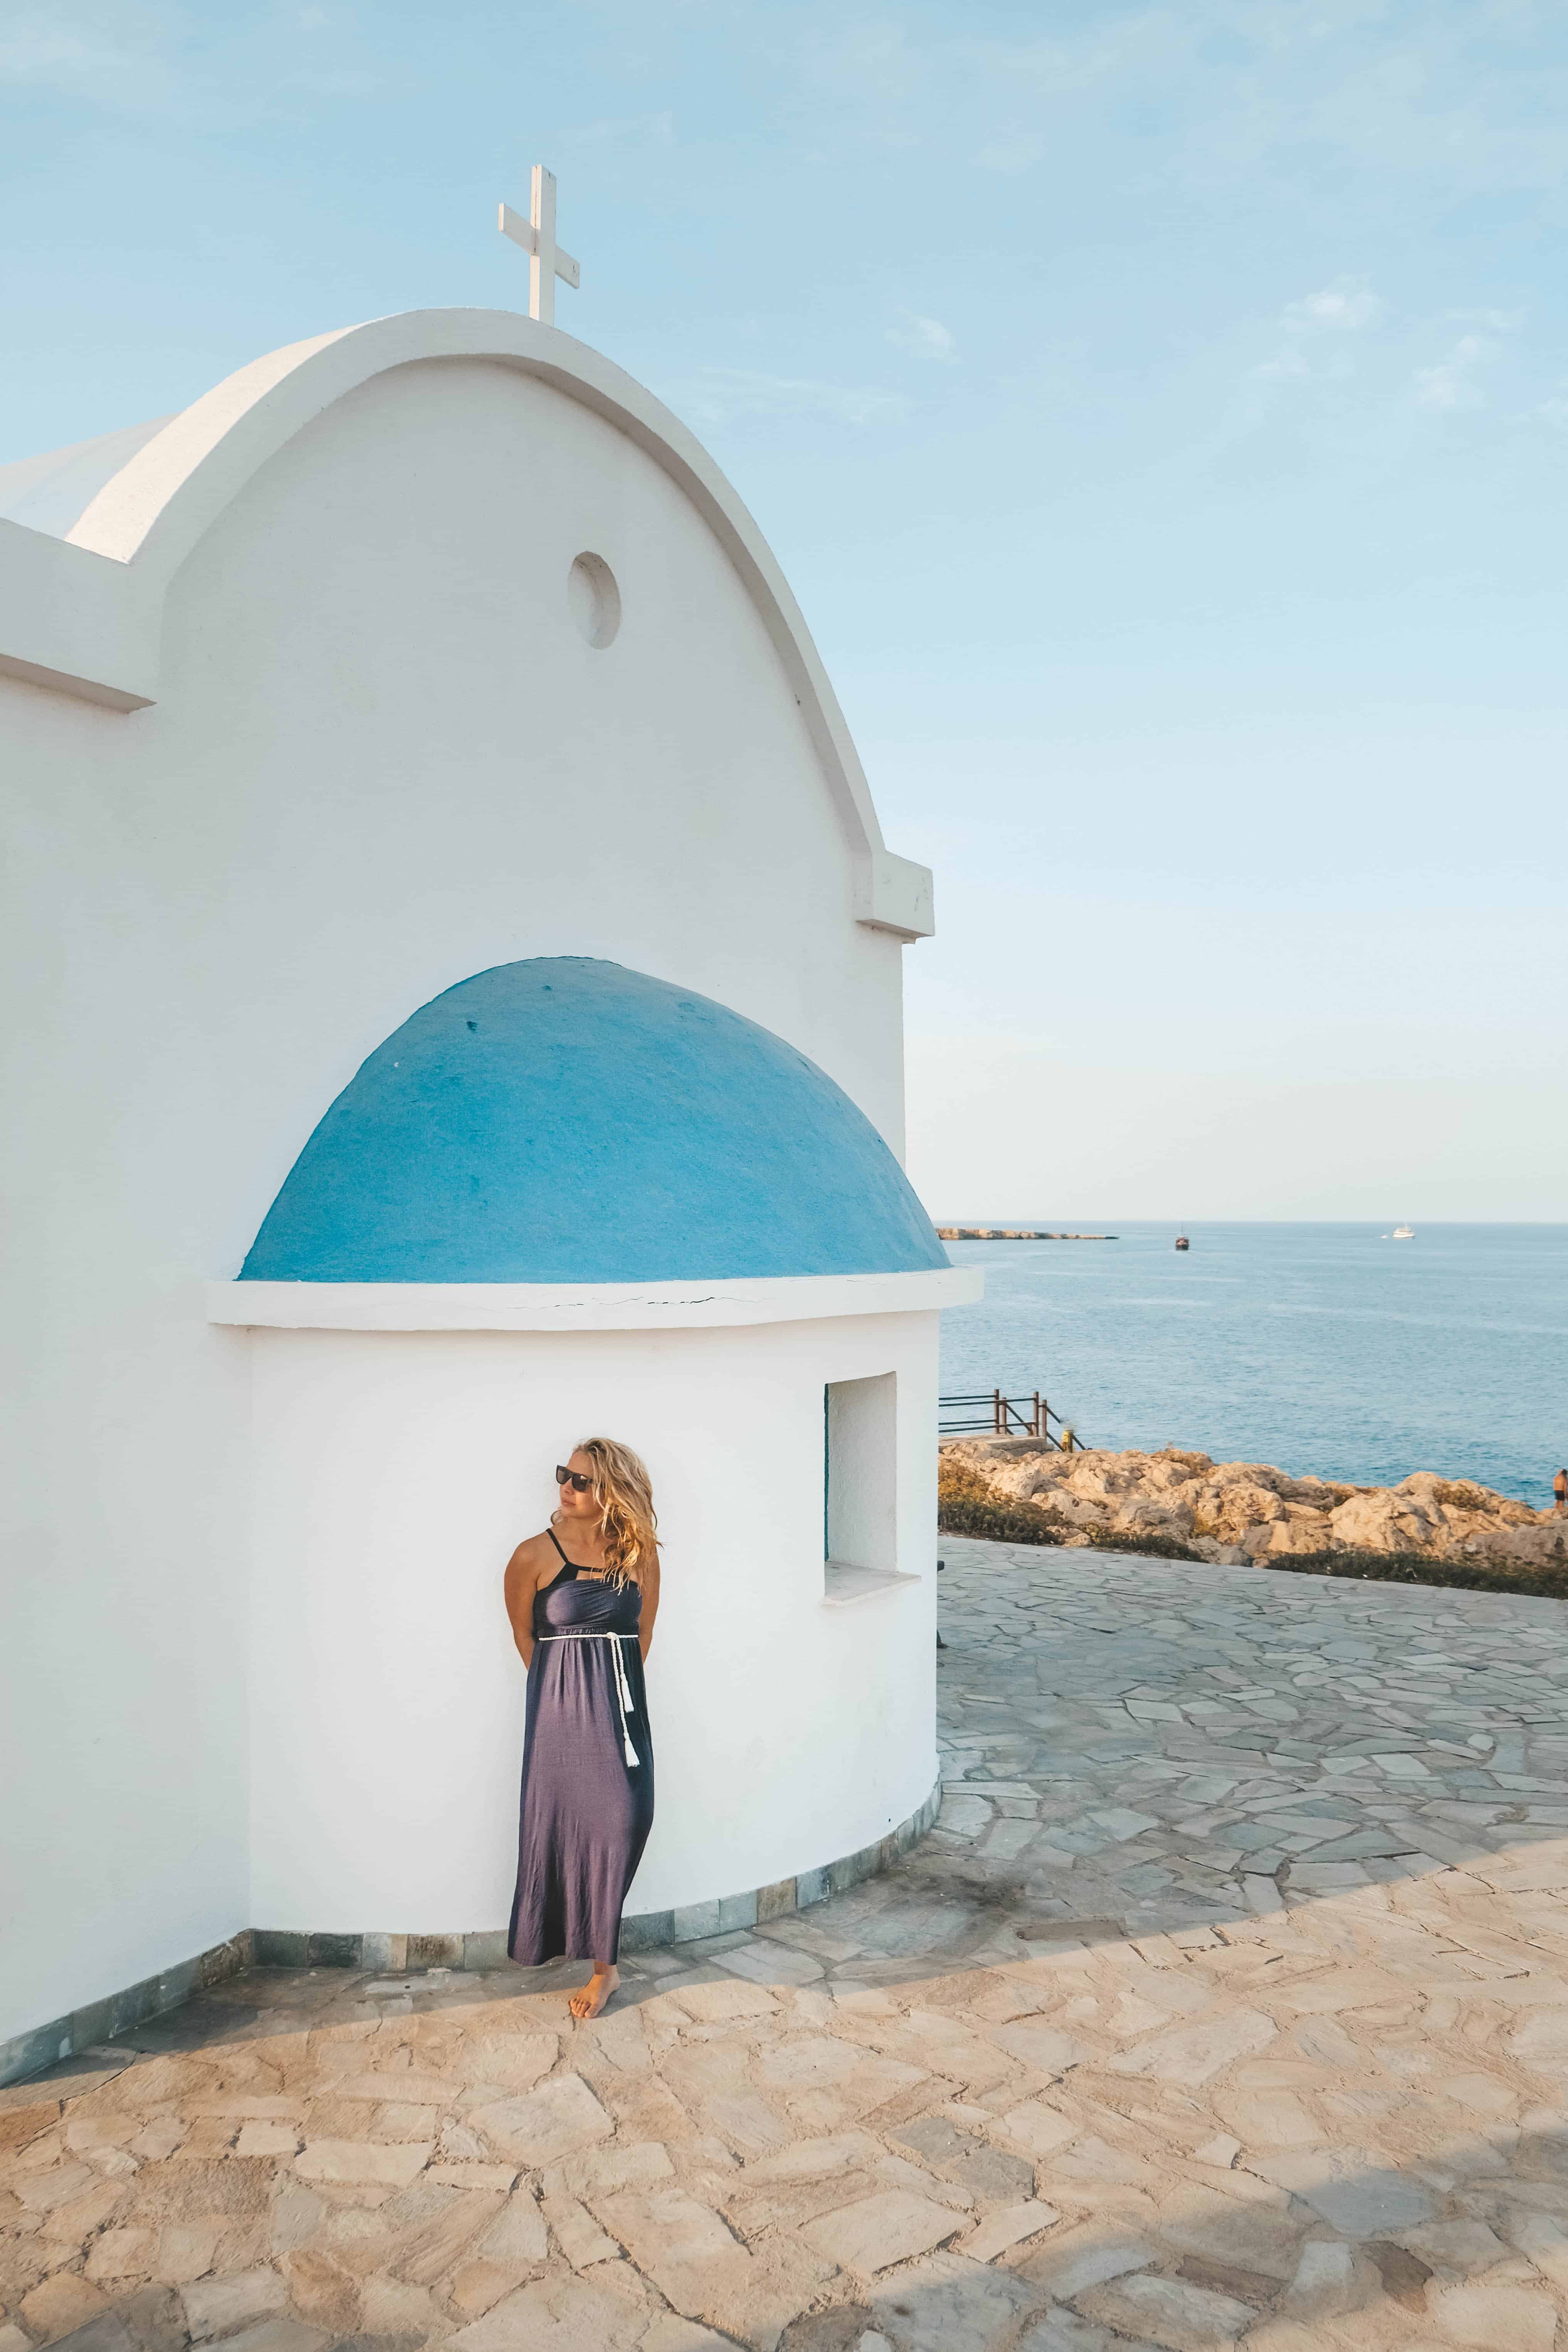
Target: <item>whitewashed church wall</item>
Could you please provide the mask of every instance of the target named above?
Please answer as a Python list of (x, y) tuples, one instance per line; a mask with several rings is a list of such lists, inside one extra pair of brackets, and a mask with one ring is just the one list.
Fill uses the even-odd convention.
[[(936, 1381), (937, 1316), (922, 1314), (726, 1331), (589, 1335), (254, 1332), (257, 1456), (273, 1466), (257, 1499), (250, 1656), (252, 1921), (262, 1927), (429, 1933), (503, 1927), (512, 1896), (526, 1677), (504, 1614), (500, 1574), (516, 1541), (541, 1529), (553, 1503), (552, 1465), (584, 1434), (622, 1437), (648, 1460), (665, 1541), (663, 1591), (647, 1676), (656, 1752), (657, 1822), (626, 1908), (656, 1911), (774, 1882), (872, 1843), (917, 1810), (934, 1782), (935, 1466), (929, 1437)], [(847, 1609), (823, 1605), (823, 1384), (894, 1370), (900, 1391), (899, 1566), (921, 1580)]]
[[(7, 1001), (5, 1180), (10, 1208), (7, 1544), (2, 1870), (15, 1899), (0, 1977), (0, 2033), (19, 2031), (190, 1955), (244, 1924), (245, 1699), (237, 1630), (246, 1501), (234, 1339), (204, 1322), (201, 1280), (232, 1274), (306, 1135), (364, 1055), (424, 1000), (487, 964), (539, 953), (600, 954), (713, 995), (797, 1043), (901, 1146), (900, 946), (852, 919), (849, 853), (775, 653), (724, 556), (655, 464), (565, 395), (497, 366), (455, 360), (410, 366), (367, 385), (293, 439), (201, 544), (171, 593), (161, 702), (129, 718), (0, 677), (9, 824), (0, 962)], [(590, 647), (570, 618), (566, 574), (584, 547), (611, 563), (624, 603), (616, 643)]]

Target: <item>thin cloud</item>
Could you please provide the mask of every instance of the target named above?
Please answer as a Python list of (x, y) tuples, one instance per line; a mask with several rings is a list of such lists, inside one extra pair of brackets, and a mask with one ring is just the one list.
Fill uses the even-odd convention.
[(0, 82), (78, 93), (126, 81), (144, 84), (150, 72), (161, 81), (163, 69), (154, 55), (163, 28), (158, 20), (127, 15), (119, 24), (41, 11), (0, 17)]
[(1342, 376), (1352, 373), (1353, 363), (1345, 347), (1345, 339), (1362, 333), (1380, 321), (1385, 306), (1364, 278), (1341, 277), (1320, 289), (1286, 304), (1279, 317), (1279, 344), (1271, 356), (1250, 371), (1254, 381), (1265, 384), (1320, 377)]
[(957, 358), (957, 347), (952, 331), (939, 320), (905, 310), (900, 313), (900, 323), (886, 329), (887, 339), (900, 348), (921, 357), (942, 362), (952, 362)]
[(1458, 339), (1443, 361), (1415, 372), (1415, 396), (1419, 404), (1441, 412), (1454, 412), (1484, 406), (1487, 395), (1477, 379), (1477, 372), (1496, 361), (1502, 348), (1496, 338), (1471, 332)]
[(844, 385), (816, 380), (784, 377), (758, 372), (710, 368), (684, 380), (666, 394), (672, 406), (706, 430), (719, 430), (746, 420), (816, 416), (853, 427), (861, 427), (904, 413), (910, 404), (902, 395), (878, 387)]
[(1356, 331), (1375, 321), (1384, 307), (1364, 278), (1342, 278), (1318, 291), (1286, 306), (1281, 315), (1281, 327), (1287, 333), (1300, 337), (1322, 332)]

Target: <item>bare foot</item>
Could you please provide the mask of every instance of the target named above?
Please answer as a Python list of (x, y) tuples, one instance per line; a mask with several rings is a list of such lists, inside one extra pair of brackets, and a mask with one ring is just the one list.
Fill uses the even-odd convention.
[(612, 1964), (596, 1964), (587, 1983), (574, 1991), (569, 1998), (569, 2006), (572, 2015), (585, 2021), (599, 2014), (620, 1983), (618, 1968)]

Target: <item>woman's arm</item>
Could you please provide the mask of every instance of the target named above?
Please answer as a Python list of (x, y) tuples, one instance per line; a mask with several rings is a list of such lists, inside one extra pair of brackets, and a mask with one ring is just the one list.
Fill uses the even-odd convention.
[(533, 1605), (538, 1572), (537, 1549), (540, 1539), (531, 1538), (518, 1546), (507, 1565), (503, 1586), (505, 1603), (517, 1649), (526, 1667), (530, 1666), (534, 1647), (533, 1622)]
[(638, 1638), (641, 1656), (646, 1661), (649, 1652), (659, 1600), (660, 1578), (658, 1556), (656, 1550), (642, 1582), (642, 1603), (639, 1620)]

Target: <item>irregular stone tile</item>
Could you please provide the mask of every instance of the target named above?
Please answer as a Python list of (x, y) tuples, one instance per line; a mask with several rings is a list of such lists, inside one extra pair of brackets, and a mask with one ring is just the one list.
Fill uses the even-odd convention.
[(525, 2273), (522, 2264), (474, 2256), (459, 2265), (451, 2276), (447, 2298), (456, 2311), (466, 2319), (477, 2318), (492, 2308), (502, 2297), (517, 2287)]
[(977, 2197), (992, 2201), (1026, 2197), (1034, 2186), (1033, 2165), (990, 2144), (946, 2116), (921, 2117), (893, 2130), (890, 2137), (900, 2146), (912, 2149), (929, 2165)]
[(963, 2226), (963, 2217), (945, 2206), (905, 2191), (889, 2191), (854, 2202), (804, 2226), (801, 2234), (820, 2255), (865, 2279), (895, 2263), (929, 2252), (955, 2236)]
[(464, 2080), (525, 2092), (550, 2073), (559, 2054), (559, 2042), (556, 2034), (535, 2032), (500, 2033), (486, 2031), (465, 2042), (460, 2059)]
[[(323, 2086), (333, 2098), (374, 2105), (397, 2104), (449, 2106), (453, 2101), (454, 2077), (425, 2069), (390, 2069), (353, 2072)], [(230, 2103), (214, 2103), (213, 2112), (233, 2112)], [(279, 2101), (277, 2106), (288, 2106), (290, 2103)], [(247, 2101), (247, 2112), (255, 2111)]]
[(1119, 2075), (1144, 2077), (1192, 2086), (1200, 2086), (1238, 2058), (1264, 2048), (1277, 2037), (1279, 2028), (1263, 2012), (1243, 2008), (1204, 2023), (1176, 2029), (1153, 2037), (1107, 2060), (1108, 2071)]
[(1215, 2098), (1215, 2108), (1247, 2147), (1268, 2148), (1321, 2145), (1330, 2135), (1289, 2089), (1248, 2091), (1235, 2089)]
[(1310, 2154), (1293, 2154), (1249, 2160), (1249, 2168), (1301, 2198), (1332, 2228), (1350, 2239), (1368, 2239), (1411, 2229), (1436, 2218), (1434, 2191), (1412, 2176), (1391, 2170), (1364, 2150), (1347, 2148)]
[(531, 2168), (545, 2165), (610, 2135), (615, 2126), (587, 2084), (576, 2074), (555, 2077), (530, 2094), (475, 2109), (469, 2119), (500, 2154)]
[(1137, 2233), (1092, 2221), (1054, 2234), (1041, 2250), (1026, 2258), (1020, 2266), (1023, 2273), (1047, 2292), (1056, 2302), (1075, 2302), (1085, 2290), (1152, 2264), (1158, 2257), (1154, 2246)]
[(277, 2270), (263, 2266), (237, 2275), (195, 2282), (183, 2290), (182, 2300), (191, 2339), (196, 2343), (230, 2335), (245, 2324), (284, 2312), (289, 2299), (285, 2281)]
[(1365, 2284), (1357, 2277), (1353, 2248), (1338, 2241), (1310, 2241), (1302, 2246), (1300, 2259), (1284, 2297), (1283, 2309), (1288, 2315), (1300, 2320), (1325, 2320), (1352, 2310), (1366, 2297)]
[(1435, 2333), (1446, 2343), (1465, 2347), (1467, 2352), (1552, 2352), (1557, 2340), (1557, 2311), (1550, 2297), (1541, 2290), (1503, 2282), (1479, 2283), (1447, 2287), (1427, 2299), (1427, 2309)]
[(97, 2284), (146, 2277), (153, 2272), (156, 2256), (157, 2232), (145, 2227), (104, 2230), (89, 2245), (84, 2275)]
[(325, 2139), (308, 2142), (294, 2159), (295, 2172), (306, 2181), (341, 2183), (381, 2183), (395, 2187), (404, 2186), (418, 2175), (434, 2151), (434, 2143), (365, 2143)]
[(1081, 2134), (1082, 2124), (1042, 2100), (1033, 2100), (1010, 2108), (998, 2118), (998, 2126), (1013, 2143), (1032, 2158), (1045, 2159), (1069, 2144)]
[(1145, 2273), (1125, 2275), (1086, 2290), (1074, 2300), (1091, 2317), (1175, 2352), (1213, 2352), (1239, 2341), (1259, 2317), (1256, 2307), (1189, 2283)]
[(503, 2194), (510, 2191), (517, 2177), (517, 2168), (478, 2161), (430, 2163), (426, 2176), (437, 2184), (468, 2189), (498, 2190)]
[(28, 2292), (20, 2302), (20, 2316), (32, 2341), (46, 2346), (89, 2324), (108, 2307), (103, 2291), (84, 2279), (61, 2271)]
[[(227, 2226), (226, 2217), (218, 2215), (204, 2222), (165, 2224), (157, 2234), (153, 2257), (147, 2267), (150, 2277), (172, 2285), (185, 2285), (204, 2276), (212, 2267)], [(275, 2253), (286, 2250), (274, 2240), (269, 2250)]]
[(639, 2343), (639, 2352), (730, 2352), (734, 2339), (721, 2336), (700, 2324), (676, 2315), (665, 2314), (655, 2319)]
[(1292, 2218), (1284, 2196), (1246, 2198), (1197, 2182), (1184, 2182), (1160, 2201), (1158, 2227), (1164, 2241), (1184, 2253), (1217, 2267), (1287, 2282), (1293, 2275), (1299, 2259), (1303, 2226), (1302, 2217)]
[(1046, 2025), (1019, 2022), (986, 2028), (988, 2037), (1026, 2065), (1052, 2077), (1059, 2077), (1091, 2055), (1087, 2047), (1066, 2033)]
[(331, 2340), (328, 2333), (288, 2315), (265, 2319), (223, 2339), (226, 2352), (317, 2352)]
[(477, 2242), (477, 2252), (500, 2263), (542, 2262), (547, 2257), (549, 2249), (548, 2234), (544, 2220), (531, 2192), (525, 2188), (514, 2192)]
[(552, 2195), (547, 2192), (542, 2201), (542, 2216), (562, 2253), (576, 2272), (596, 2263), (619, 2257), (621, 2246), (605, 2233), (584, 2206), (569, 2195)]
[(242, 2126), (235, 2144), (237, 2153), (241, 2156), (266, 2157), (279, 2156), (292, 2157), (300, 2147), (300, 2135), (291, 2124), (263, 2121), (248, 2121)]
[(1043, 2200), (1031, 2199), (989, 2213), (977, 2228), (953, 2242), (955, 2252), (979, 2263), (988, 2263), (1002, 2253), (1054, 2226), (1061, 2219), (1058, 2210)]
[(429, 2291), (384, 2274), (374, 2273), (362, 2281), (361, 2293), (363, 2324), (365, 2334), (373, 2337), (401, 2337), (425, 2343), (440, 2340), (449, 2332), (451, 2322)]
[(823, 1962), (810, 1953), (778, 1942), (762, 1939), (742, 1944), (718, 1956), (720, 1967), (762, 1986), (799, 1986), (820, 1981), (826, 1973)]
[[(1568, 2292), (1568, 2229), (1546, 2213), (1510, 2211), (1501, 2223), (1511, 2243), (1527, 2255), (1536, 2270), (1564, 2292)], [(1568, 2200), (1563, 2209), (1568, 2216)]]
[(750, 2251), (733, 2236), (717, 2212), (678, 2188), (626, 2192), (603, 2202), (601, 2216), (639, 2267), (679, 2313), (744, 2335), (781, 2328), (816, 2294), (831, 2270), (800, 2248), (778, 2242)]
[(68, 2203), (99, 2187), (98, 2176), (89, 2165), (78, 2162), (28, 2174), (14, 2172), (11, 2178), (12, 2191), (26, 2210), (45, 2214)]
[(645, 2331), (647, 2314), (592, 2280), (568, 2273), (563, 2278), (544, 2278), (530, 2282), (504, 2298), (482, 2317), (458, 2328), (444, 2340), (464, 2352), (629, 2352)]
[[(270, 2202), (268, 2248), (276, 2255), (305, 2242), (319, 2227), (327, 2209), (320, 2195), (296, 2178), (281, 2182)], [(184, 2226), (200, 2231), (207, 2227), (221, 2228), (222, 2215), (212, 2222), (193, 2222)], [(171, 2224), (163, 2233), (164, 2242), (173, 2239), (180, 2225)], [(199, 2276), (205, 2263), (188, 2275)], [(196, 2250), (191, 2245), (185, 2258)]]
[(448, 2191), (421, 2183), (418, 2188), (426, 2191), (415, 2207), (388, 2207), (383, 2217), (383, 2226), (372, 2242), (374, 2248), (371, 2267), (386, 2269), (411, 2285), (431, 2288), (483, 2232), (487, 2231), (504, 2209), (500, 2195)]
[(762, 1987), (744, 1982), (724, 1980), (685, 1985), (664, 1997), (693, 2021), (709, 2024), (728, 2023), (742, 2019), (771, 2016), (778, 2012), (779, 2003)]
[(323, 2252), (298, 2249), (282, 2257), (279, 2265), (285, 2276), (289, 2298), (297, 2312), (309, 2322), (339, 2336), (351, 2335), (357, 2330), (360, 2315), (359, 2284), (350, 2273)]
[(807, 2127), (833, 2126), (882, 2105), (900, 2092), (916, 2088), (928, 2078), (918, 2069), (870, 2054), (826, 2036), (794, 2036), (764, 2051), (756, 2063), (758, 2076)]
[(999, 2352), (1015, 2342), (1020, 2320), (1039, 2308), (1040, 2294), (1011, 2272), (994, 2270), (949, 2252), (921, 2262), (868, 2290), (875, 2327), (860, 2337), (856, 2352), (876, 2347), (879, 2337), (895, 2352)]

